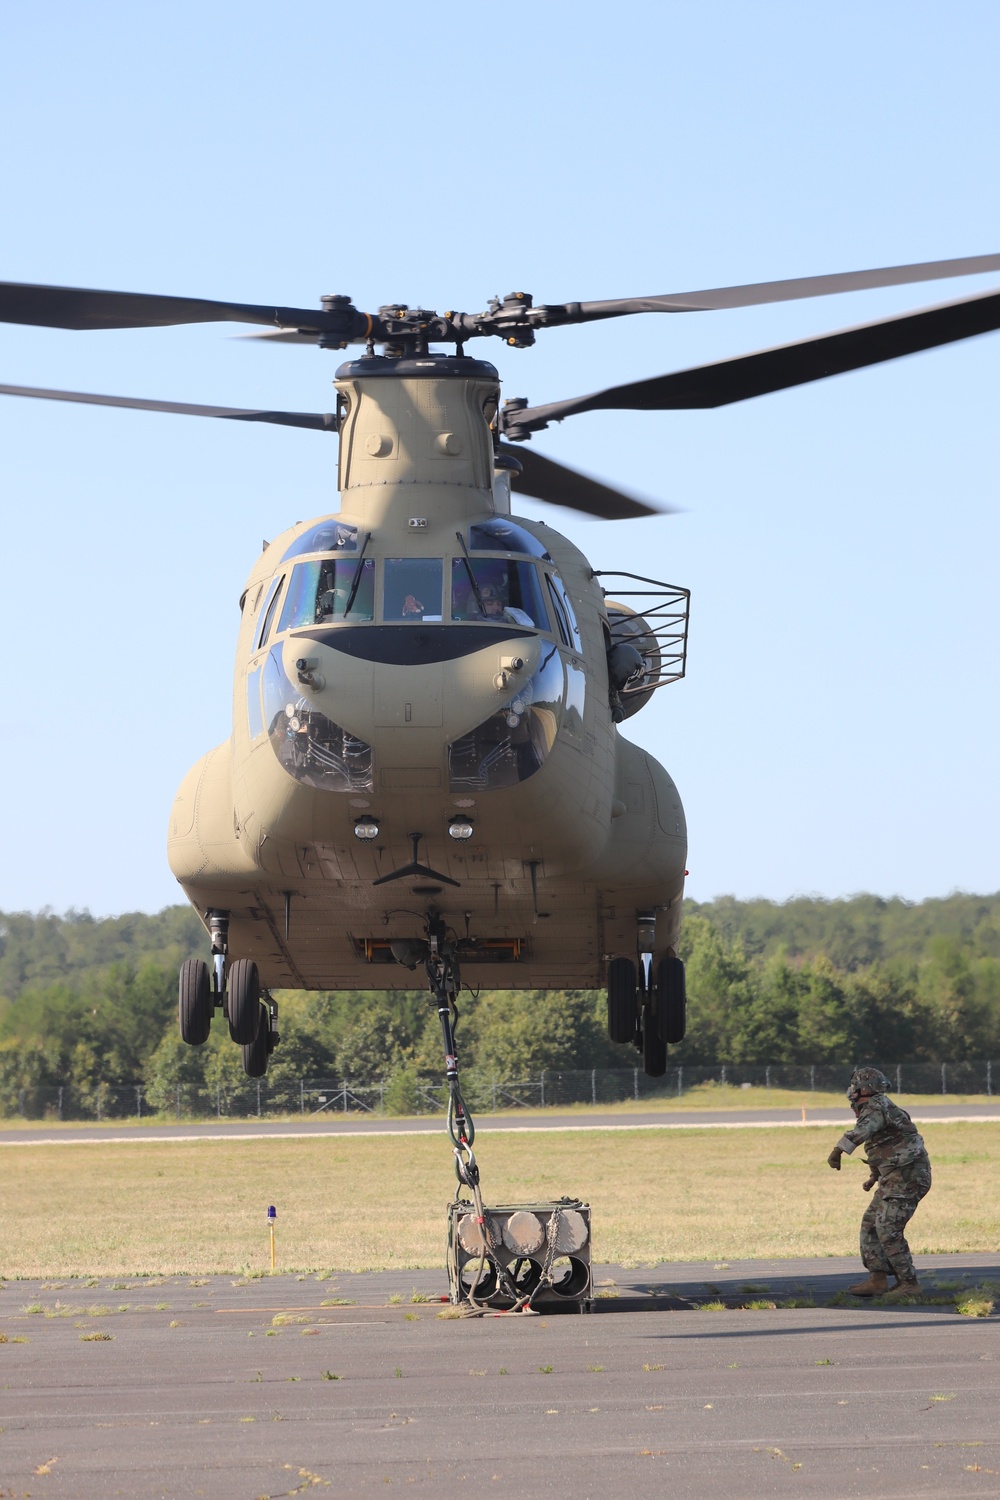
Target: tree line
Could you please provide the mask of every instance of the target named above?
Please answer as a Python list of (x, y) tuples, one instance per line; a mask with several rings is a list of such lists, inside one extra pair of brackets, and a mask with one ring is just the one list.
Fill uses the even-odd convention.
[[(688, 967), (689, 1035), (671, 1058), (681, 1064), (851, 1063), (863, 1057), (898, 1063), (1000, 1057), (1000, 897), (956, 896), (915, 904), (863, 895), (838, 902), (803, 897), (783, 904), (722, 898), (711, 903), (688, 903), (681, 950)], [(177, 968), (184, 957), (206, 952), (205, 933), (191, 909), (177, 906), (151, 916), (136, 914), (100, 920), (79, 912), (0, 915), (0, 1113), (13, 1111), (23, 1090), (69, 1084), (84, 1107), (102, 1087), (143, 1082), (152, 1107), (165, 1107), (178, 1088), (234, 1090), (243, 1080), (238, 1052), (218, 1022), (206, 1047), (194, 1049), (180, 1043), (176, 1023)], [(308, 1077), (393, 1081), (402, 1101), (418, 1075), (439, 1077), (442, 1059), (438, 1018), (425, 992), (285, 992), (280, 994), (282, 1044), (271, 1059), (271, 1084)], [(603, 991), (497, 991), (462, 996), (459, 1034), (463, 1068), (505, 1080), (539, 1076), (542, 1070), (630, 1067), (634, 1054), (607, 1041)]]

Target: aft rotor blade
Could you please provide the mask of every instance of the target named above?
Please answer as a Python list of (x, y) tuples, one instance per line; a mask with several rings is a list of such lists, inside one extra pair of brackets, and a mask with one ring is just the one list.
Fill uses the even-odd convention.
[(224, 321), (329, 331), (346, 321), (361, 319), (361, 332), (365, 332), (366, 316), (350, 308), (332, 314), (324, 310), (234, 303), (202, 299), (5, 282), (0, 282), (0, 322), (80, 330), (163, 326)]
[(639, 518), (659, 514), (676, 508), (665, 506), (654, 507), (625, 492), (613, 488), (589, 476), (558, 463), (532, 450), (500, 443), (500, 455), (515, 459), (521, 470), (512, 474), (511, 483), (512, 490), (555, 505), (574, 509), (599, 518), (611, 520)]
[(267, 423), (319, 430), (337, 431), (337, 421), (334, 414), (257, 410), (192, 404), (8, 385), (0, 385), (0, 394), (7, 395), (197, 416)]
[(526, 436), (570, 415), (599, 409), (638, 410), (701, 409), (713, 408), (843, 373), (996, 330), (1000, 325), (1000, 290), (742, 356), (623, 385), (578, 398), (511, 412), (503, 428), (508, 437)]
[(562, 307), (550, 309), (556, 324), (584, 322), (645, 312), (681, 312), (725, 309), (809, 298), (959, 276), (987, 273), (1000, 270), (1000, 253), (884, 268), (655, 296), (566, 304), (564, 317)]

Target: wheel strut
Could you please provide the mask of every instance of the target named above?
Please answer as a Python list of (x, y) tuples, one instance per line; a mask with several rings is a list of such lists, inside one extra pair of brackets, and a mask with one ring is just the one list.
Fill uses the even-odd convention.
[(223, 1007), (226, 988), (228, 937), (230, 915), (228, 911), (210, 909), (208, 915), (213, 965), (213, 976), (214, 1002), (216, 1008)]
[(655, 940), (656, 912), (652, 908), (636, 911), (637, 927), (637, 947), (640, 966), (640, 1035), (644, 1071), (650, 1077), (662, 1077), (666, 1069), (666, 1048), (662, 1022), (662, 1000), (658, 985), (653, 981), (652, 962)]
[(651, 990), (652, 980), (652, 962), (655, 938), (656, 915), (655, 910), (640, 910), (636, 912), (637, 928), (637, 950), (642, 978), (641, 983), (644, 1000), (647, 1000)]

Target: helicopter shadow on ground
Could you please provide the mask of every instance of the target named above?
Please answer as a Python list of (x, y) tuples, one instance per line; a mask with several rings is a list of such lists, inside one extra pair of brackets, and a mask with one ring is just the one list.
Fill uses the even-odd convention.
[[(671, 1327), (646, 1335), (651, 1341), (663, 1339), (704, 1342), (769, 1338), (785, 1339), (790, 1336), (814, 1337), (819, 1331), (825, 1335), (838, 1333), (856, 1335), (860, 1326), (856, 1317), (852, 1321), (835, 1322), (810, 1322), (801, 1326), (789, 1326), (784, 1323), (764, 1322), (750, 1326), (743, 1321), (739, 1327), (727, 1327), (708, 1330)], [(974, 1321), (959, 1318), (952, 1308), (936, 1307), (925, 1310), (931, 1314), (951, 1314), (951, 1323), (943, 1325), (940, 1317), (931, 1316), (913, 1317), (914, 1313), (921, 1310), (913, 1306), (875, 1308), (870, 1310), (886, 1313), (908, 1314), (905, 1325), (907, 1332), (918, 1330), (938, 1330), (943, 1326), (955, 1326), (957, 1322), (963, 1325)], [(886, 1330), (889, 1325), (882, 1323), (875, 1326)], [(857, 1306), (854, 1312), (864, 1312), (865, 1308)]]
[(851, 1297), (848, 1288), (865, 1277), (858, 1261), (847, 1265), (841, 1260), (822, 1270), (816, 1261), (686, 1266), (667, 1265), (633, 1270), (613, 1266), (595, 1267), (595, 1310), (604, 1313), (659, 1309), (667, 1311), (705, 1308), (767, 1310), (770, 1306), (826, 1309), (837, 1307), (858, 1311), (913, 1313), (918, 1310), (934, 1317), (955, 1312), (954, 1297), (985, 1282), (1000, 1287), (1000, 1256), (955, 1257), (937, 1256), (932, 1264), (918, 1270), (924, 1297), (918, 1302), (901, 1304)]

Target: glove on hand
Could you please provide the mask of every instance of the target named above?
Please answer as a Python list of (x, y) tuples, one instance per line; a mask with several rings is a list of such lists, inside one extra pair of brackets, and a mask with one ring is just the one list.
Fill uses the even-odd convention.
[(841, 1170), (841, 1160), (843, 1153), (842, 1148), (838, 1147), (834, 1147), (827, 1159), (829, 1166), (835, 1170)]
[(872, 1175), (862, 1184), (864, 1192), (868, 1192), (877, 1185), (878, 1179), (876, 1175)]

